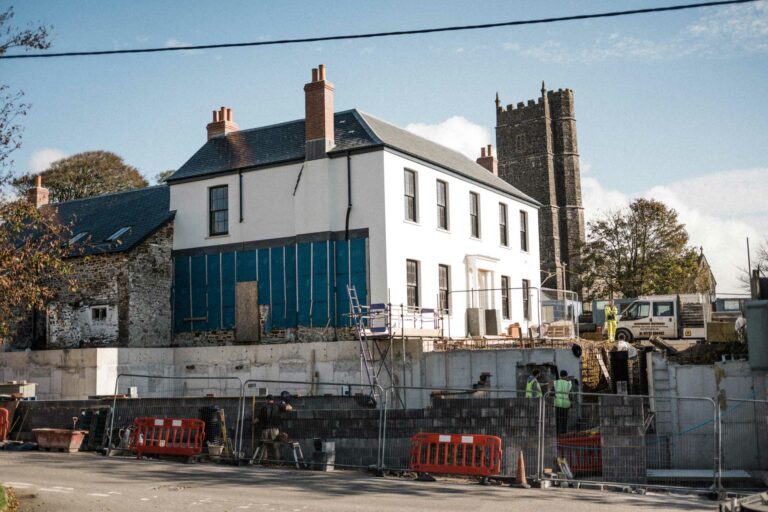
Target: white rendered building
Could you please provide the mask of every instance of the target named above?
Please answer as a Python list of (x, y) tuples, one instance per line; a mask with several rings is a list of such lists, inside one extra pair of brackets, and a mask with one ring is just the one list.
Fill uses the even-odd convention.
[(347, 285), (354, 285), (362, 303), (391, 303), (418, 311), (423, 308), (446, 311), (443, 333), (455, 337), (507, 329), (508, 323), (537, 324), (539, 275), (538, 203), (498, 177), (490, 146), (479, 164), (454, 151), (357, 110), (333, 112), (333, 89), (321, 65), (305, 88), (306, 119), (241, 131), (232, 120), (232, 110), (222, 107), (208, 126), (208, 140), (169, 180), (171, 209), (176, 211), (174, 239), (174, 332), (179, 333), (237, 331), (261, 314), (261, 330), (350, 325)]

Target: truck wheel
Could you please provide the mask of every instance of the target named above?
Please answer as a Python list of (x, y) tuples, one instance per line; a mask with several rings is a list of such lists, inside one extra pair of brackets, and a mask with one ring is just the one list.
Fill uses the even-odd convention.
[(615, 338), (618, 342), (619, 341), (631, 342), (633, 338), (632, 334), (629, 330), (625, 329), (619, 329), (616, 333)]

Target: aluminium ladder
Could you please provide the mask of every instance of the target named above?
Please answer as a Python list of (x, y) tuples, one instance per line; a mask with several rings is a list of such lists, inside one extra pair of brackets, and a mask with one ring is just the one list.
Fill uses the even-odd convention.
[(359, 342), (360, 350), (361, 365), (365, 370), (367, 376), (368, 382), (372, 389), (372, 395), (375, 391), (373, 386), (378, 385), (378, 381), (374, 366), (373, 356), (369, 346), (366, 334), (365, 320), (365, 316), (358, 297), (355, 286), (347, 284), (347, 288), (352, 316), (354, 322), (357, 338)]

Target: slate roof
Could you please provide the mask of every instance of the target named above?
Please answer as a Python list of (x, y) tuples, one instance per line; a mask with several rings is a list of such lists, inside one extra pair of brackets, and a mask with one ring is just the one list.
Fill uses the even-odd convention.
[[(72, 246), (78, 255), (113, 253), (129, 251), (167, 223), (175, 214), (169, 210), (170, 200), (169, 185), (150, 187), (51, 204), (43, 207), (47, 209), (55, 209), (60, 222), (70, 224), (71, 236), (74, 237), (81, 233), (87, 234)], [(119, 237), (119, 242), (108, 242), (107, 238), (123, 227), (131, 228)]]
[[(466, 178), (535, 205), (541, 204), (460, 153), (400, 128), (369, 114), (354, 109), (336, 113), (334, 117), (335, 146), (328, 155), (332, 156), (348, 151), (363, 150), (388, 147), (454, 172)], [(206, 176), (302, 160), (305, 156), (304, 119), (274, 125), (239, 131), (209, 140), (180, 168), (166, 182), (201, 178)]]

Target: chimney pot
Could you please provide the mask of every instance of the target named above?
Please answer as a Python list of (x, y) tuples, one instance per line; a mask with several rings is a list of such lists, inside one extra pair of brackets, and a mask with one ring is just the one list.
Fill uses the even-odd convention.
[(225, 136), (230, 133), (238, 131), (239, 129), (238, 125), (232, 120), (232, 109), (224, 106), (223, 106), (218, 110), (213, 110), (213, 121), (206, 126), (208, 141), (216, 137)]
[(498, 176), (498, 163), (497, 158), (493, 155), (492, 150), (492, 145), (488, 144), (487, 146), (481, 148), (481, 155), (476, 161), (476, 163), (485, 168), (490, 172), (496, 176)]
[(34, 204), (36, 208), (43, 206), (48, 204), (49, 200), (49, 190), (42, 186), (42, 178), (40, 174), (35, 177), (35, 187), (31, 188), (27, 193), (28, 200)]
[(334, 129), (334, 110), (333, 106), (334, 88), (332, 84), (326, 80), (326, 68), (322, 64), (312, 70), (312, 82), (304, 85), (305, 97), (305, 156), (306, 160), (325, 158), (328, 151), (333, 148), (335, 142)]

